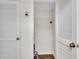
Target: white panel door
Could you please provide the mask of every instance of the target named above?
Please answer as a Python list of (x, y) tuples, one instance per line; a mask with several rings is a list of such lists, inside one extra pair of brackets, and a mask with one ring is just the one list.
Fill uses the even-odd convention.
[(76, 44), (75, 46), (76, 42), (76, 1), (74, 0), (56, 0), (56, 39), (57, 39), (56, 43), (57, 47), (56, 45), (57, 49), (57, 59), (76, 59)]
[[(20, 4), (20, 1), (18, 0), (0, 0), (0, 59), (20, 59), (20, 39), (19, 41), (20, 35), (20, 6), (19, 8)], [(17, 37), (17, 41), (16, 39)]]

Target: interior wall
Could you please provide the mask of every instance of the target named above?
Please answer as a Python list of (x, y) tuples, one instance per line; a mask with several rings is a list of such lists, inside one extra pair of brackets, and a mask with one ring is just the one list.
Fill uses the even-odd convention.
[[(54, 22), (55, 18), (55, 13), (54, 2), (43, 2), (39, 1), (41, 2), (34, 2), (34, 17), (35, 31), (35, 39), (36, 51), (38, 51), (38, 54), (53, 54), (55, 49), (55, 42), (54, 44), (55, 40), (55, 26)], [(51, 23), (50, 25), (50, 21), (53, 21), (52, 25)]]

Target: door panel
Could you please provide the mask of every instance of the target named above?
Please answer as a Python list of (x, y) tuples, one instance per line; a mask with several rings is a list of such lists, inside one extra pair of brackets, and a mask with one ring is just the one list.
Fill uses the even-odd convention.
[(0, 4), (0, 28), (1, 26), (0, 33), (1, 33), (0, 36), (1, 37), (5, 38), (3, 37), (10, 37), (8, 38), (12, 37), (10, 38), (15, 37), (16, 37), (16, 30), (17, 26), (16, 28), (17, 22), (15, 21), (17, 21), (16, 17), (17, 19), (17, 8), (16, 10), (17, 6), (16, 4)]
[(16, 49), (16, 41), (12, 40), (0, 40), (0, 59), (16, 59), (17, 54)]
[[(17, 57), (18, 55), (17, 55), (19, 52), (17, 53), (17, 49), (19, 48), (17, 46), (19, 46), (21, 44), (17, 45), (18, 41), (16, 41), (16, 37), (20, 35), (20, 33), (19, 34), (17, 34), (19, 30), (17, 30), (18, 27), (20, 29), (18, 26), (19, 26), (19, 23), (17, 23), (17, 19), (21, 20), (18, 17), (19, 16), (17, 11), (17, 9), (19, 9), (19, 6), (18, 6), (19, 4), (18, 3), (19, 3), (19, 1), (12, 1), (12, 0), (0, 0), (0, 59), (17, 59)], [(20, 12), (19, 13), (20, 14)], [(17, 15), (18, 15), (18, 16)]]
[[(58, 36), (64, 38), (68, 40), (72, 40), (72, 19), (71, 6), (71, 1), (61, 1), (64, 2), (59, 4), (59, 8), (61, 6), (61, 8), (63, 9), (59, 9), (59, 14), (61, 14), (57, 17), (59, 18), (58, 23), (58, 29), (59, 33)], [(60, 4), (63, 4), (61, 5), (60, 6)]]
[(70, 44), (68, 40), (68, 42), (66, 41), (64, 42), (63, 40), (59, 39), (61, 41), (58, 41), (58, 53), (59, 59), (72, 59), (71, 55), (72, 57), (72, 50), (69, 46), (68, 44)]

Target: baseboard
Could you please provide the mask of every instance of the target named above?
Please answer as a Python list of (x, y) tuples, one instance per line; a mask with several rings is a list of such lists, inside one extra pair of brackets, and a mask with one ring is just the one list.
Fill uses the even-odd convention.
[(49, 51), (45, 52), (47, 51), (43, 52), (39, 52), (38, 50), (38, 52), (39, 55), (50, 54), (55, 54), (54, 49), (53, 51)]

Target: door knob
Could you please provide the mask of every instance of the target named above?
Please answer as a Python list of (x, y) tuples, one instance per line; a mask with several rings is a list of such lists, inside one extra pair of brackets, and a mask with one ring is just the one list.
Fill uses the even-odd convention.
[(25, 16), (28, 16), (28, 13), (25, 13)]
[(25, 16), (28, 16), (29, 15), (28, 12), (25, 12)]
[(16, 40), (20, 40), (19, 36), (18, 38), (17, 36)]
[(71, 43), (68, 45), (72, 48), (75, 48), (75, 43)]

